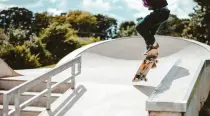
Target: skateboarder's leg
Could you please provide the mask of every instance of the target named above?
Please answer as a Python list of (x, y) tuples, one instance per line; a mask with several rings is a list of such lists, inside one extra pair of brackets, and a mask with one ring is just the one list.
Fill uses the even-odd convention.
[(139, 34), (143, 37), (147, 46), (153, 45), (155, 41), (155, 39), (154, 35), (161, 24), (162, 23), (168, 19), (170, 12), (168, 9), (162, 9), (158, 10), (155, 10), (155, 11), (151, 13), (147, 16), (141, 21), (137, 24), (136, 29)]
[(160, 24), (157, 24), (150, 29), (149, 29), (151, 34), (154, 35), (155, 35), (162, 23), (158, 23)]
[(152, 18), (156, 18), (151, 14), (147, 16), (138, 23), (136, 27), (137, 32), (143, 37), (147, 46), (152, 45), (155, 41), (154, 35), (152, 35), (149, 29), (153, 27), (154, 24), (152, 24), (153, 20), (152, 22)]

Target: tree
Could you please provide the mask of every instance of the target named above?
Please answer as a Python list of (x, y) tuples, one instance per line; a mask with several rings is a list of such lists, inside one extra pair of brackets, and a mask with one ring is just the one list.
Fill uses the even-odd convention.
[(122, 28), (119, 33), (119, 37), (123, 37), (136, 36), (137, 35), (136, 28), (135, 26), (128, 26), (126, 29)]
[(97, 20), (96, 22), (96, 17), (95, 17), (91, 14), (88, 12), (81, 11), (79, 10), (75, 10), (77, 11), (72, 11), (67, 14), (67, 22), (72, 25), (72, 28), (76, 30), (78, 35), (78, 36), (83, 37), (88, 37), (92, 36), (94, 28), (95, 26), (96, 28)]
[(171, 14), (166, 22), (162, 24), (157, 32), (157, 34), (162, 35), (174, 36), (178, 36), (178, 37), (182, 36), (182, 33), (186, 26), (187, 25), (189, 24), (189, 19), (180, 19), (175, 15)]
[(9, 38), (9, 43), (15, 46), (18, 45), (23, 45), (25, 41), (29, 40), (30, 39), (30, 35), (29, 31), (25, 30), (23, 30), (20, 28), (17, 29), (13, 28), (9, 28), (9, 29), (7, 33), (7, 34)]
[(35, 16), (34, 26), (33, 29), (36, 34), (39, 34), (41, 31), (49, 26), (53, 19), (53, 16), (51, 15), (47, 12), (42, 12), (44, 13), (36, 13)]
[(120, 30), (125, 29), (129, 28), (127, 27), (132, 27), (136, 25), (134, 21), (125, 21), (121, 23), (119, 28)]
[(126, 22), (122, 22), (120, 25), (120, 26), (119, 30), (120, 28), (119, 37), (124, 37), (133, 36), (137, 35), (135, 22), (133, 21), (124, 21)]
[(95, 29), (94, 28), (95, 37), (100, 37), (102, 40), (105, 39), (106, 35), (107, 37), (106, 33), (107, 35), (106, 31), (109, 27), (113, 25), (117, 25), (117, 20), (111, 17), (106, 16), (101, 14), (94, 15), (96, 18), (97, 23)]
[(0, 13), (0, 27), (6, 30), (8, 30), (8, 28), (12, 26), (14, 28), (29, 29), (29, 31), (32, 27), (32, 23), (34, 19), (33, 20), (33, 15), (32, 11), (27, 10), (29, 9), (22, 8), (15, 7), (11, 8), (7, 10), (2, 10)]
[(60, 15), (62, 16), (57, 16), (53, 17), (52, 22), (57, 22), (61, 24), (66, 23), (66, 16), (64, 16)]
[(9, 42), (9, 37), (5, 34), (3, 29), (0, 29), (0, 49), (1, 47), (0, 52), (0, 57), (1, 55), (2, 54), (8, 51), (6, 50), (8, 49), (12, 46), (11, 45)]
[(51, 54), (51, 58), (47, 59), (45, 59), (43, 63), (46, 62), (57, 63), (57, 61), (58, 61), (66, 55), (77, 48), (77, 43), (73, 40), (77, 37), (76, 32), (75, 30), (71, 29), (71, 28), (70, 24), (64, 23), (66, 24), (60, 24), (57, 22), (53, 22), (55, 23), (50, 24), (48, 28), (44, 29), (40, 36), (40, 43), (44, 45), (44, 49), (48, 50)]
[(210, 1), (208, 0), (195, 0), (198, 4), (194, 9), (195, 13), (190, 14), (191, 19), (189, 24), (187, 28), (184, 30), (183, 35), (185, 37), (194, 39), (204, 43), (206, 43), (210, 45)]

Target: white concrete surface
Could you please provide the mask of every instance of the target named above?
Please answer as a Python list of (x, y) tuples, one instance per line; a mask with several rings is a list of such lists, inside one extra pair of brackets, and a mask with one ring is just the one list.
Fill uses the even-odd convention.
[[(134, 37), (96, 43), (77, 50), (68, 55), (60, 61), (57, 65), (58, 66), (72, 59), (78, 55), (82, 55), (82, 74), (76, 77), (76, 85), (78, 86), (82, 85), (86, 90), (71, 106), (65, 105), (61, 114), (67, 116), (71, 115), (76, 116), (149, 116), (148, 111), (153, 111), (154, 115), (158, 111), (175, 112), (176, 116), (180, 115), (181, 112), (185, 112), (185, 116), (196, 116), (200, 109), (200, 102), (204, 102), (207, 98), (209, 87), (209, 82), (205, 81), (208, 76), (205, 72), (204, 76), (199, 76), (202, 71), (201, 69), (207, 64), (204, 62), (210, 58), (209, 46), (190, 40), (185, 40), (171, 37), (161, 36), (157, 36), (157, 40), (160, 45), (159, 51), (160, 55), (159, 57), (160, 61), (156, 69), (148, 73), (149, 82), (142, 85), (133, 86), (132, 79), (141, 62), (144, 57), (140, 54), (145, 50), (145, 45), (143, 39), (140, 37)], [(59, 81), (66, 78), (69, 73), (68, 69), (62, 73), (54, 77), (52, 81)], [(180, 63), (176, 61), (180, 59)], [(202, 83), (206, 85), (202, 87)], [(207, 68), (204, 68), (207, 73)]]
[[(77, 85), (83, 85), (87, 90), (81, 98), (69, 109), (65, 111), (65, 115), (70, 115), (81, 116), (85, 115), (98, 116), (110, 116), (114, 115), (121, 116), (129, 115), (136, 116), (138, 115), (145, 116), (149, 115), (147, 111), (171, 111), (180, 113), (181, 112), (188, 112), (193, 105), (189, 105), (190, 98), (193, 89), (199, 73), (204, 63), (204, 61), (210, 58), (209, 50), (208, 46), (206, 46), (197, 42), (168, 37), (158, 36), (158, 41), (161, 47), (159, 51), (160, 55), (160, 62), (157, 68), (152, 71), (148, 74), (149, 82), (142, 85), (144, 86), (133, 86), (131, 81), (143, 57), (141, 55), (145, 48), (144, 43), (140, 37), (136, 37), (125, 39), (121, 39), (98, 44), (89, 48), (86, 45), (86, 49), (79, 52), (73, 52), (73, 54), (82, 54), (82, 74), (77, 77)], [(64, 57), (58, 64), (68, 61), (68, 57)], [(197, 112), (201, 109), (196, 108), (195, 112)], [(175, 63), (179, 58), (181, 62)], [(164, 75), (164, 79), (160, 78)]]

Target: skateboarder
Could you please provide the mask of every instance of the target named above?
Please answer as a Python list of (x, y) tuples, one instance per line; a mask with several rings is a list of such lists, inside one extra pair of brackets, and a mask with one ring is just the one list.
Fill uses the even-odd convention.
[(146, 7), (150, 10), (152, 10), (152, 12), (143, 19), (144, 20), (139, 21), (136, 27), (137, 32), (144, 38), (146, 45), (146, 52), (143, 54), (147, 56), (146, 57), (140, 66), (134, 78), (133, 77), (133, 82), (137, 82), (143, 80), (147, 81), (147, 77), (146, 79), (147, 74), (151, 68), (155, 68), (156, 66), (157, 60), (156, 60), (158, 56), (158, 51), (159, 45), (156, 41), (154, 36), (161, 24), (169, 18), (170, 11), (167, 7), (168, 4), (166, 0), (142, 0), (145, 7)]
[(168, 4), (166, 0), (141, 0), (143, 1), (143, 5), (149, 9), (150, 10), (152, 10), (152, 12), (143, 19), (140, 21), (138, 23), (136, 27), (137, 32), (144, 38), (146, 45), (146, 49), (147, 49), (145, 53), (143, 54), (146, 55), (151, 49), (155, 49), (159, 48), (159, 44), (156, 41), (154, 36), (158, 29), (164, 21), (166, 21), (169, 17), (170, 11), (167, 7)]

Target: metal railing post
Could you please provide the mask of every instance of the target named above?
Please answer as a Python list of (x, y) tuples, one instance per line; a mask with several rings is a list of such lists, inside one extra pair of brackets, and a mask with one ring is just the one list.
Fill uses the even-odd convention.
[(51, 79), (50, 77), (47, 81), (47, 87), (48, 91), (47, 96), (47, 100), (46, 109), (49, 110), (51, 109)]
[(82, 66), (81, 60), (78, 64), (78, 72), (81, 73), (81, 64)]
[(5, 94), (3, 96), (3, 116), (8, 116), (8, 107), (9, 101), (8, 100), (8, 96), (9, 95)]
[[(77, 72), (81, 72), (81, 57), (77, 57), (77, 58), (72, 60), (67, 63), (46, 73), (30, 81), (28, 81), (23, 84), (19, 85), (16, 87), (6, 92), (4, 92), (3, 97), (3, 116), (8, 116), (12, 115), (19, 116), (21, 115), (21, 110), (26, 107), (33, 103), (33, 101), (34, 101), (41, 97), (45, 95), (47, 98), (46, 104), (46, 108), (47, 110), (51, 110), (51, 101), (52, 103), (51, 96), (51, 92), (59, 85), (63, 83), (66, 83), (71, 80), (71, 88), (74, 89), (75, 89), (75, 76), (80, 74)], [(21, 103), (20, 99), (21, 95), (22, 94), (31, 88), (44, 81), (47, 81), (46, 88), (37, 95)], [(52, 86), (51, 83), (52, 79), (52, 75), (54, 75), (58, 74), (67, 69), (70, 68), (71, 66), (71, 77), (68, 78)], [(15, 104), (14, 102), (15, 107), (11, 109), (9, 109), (9, 104), (12, 98), (13, 99), (14, 99)]]
[(15, 116), (20, 116), (21, 109), (20, 106), (20, 92), (17, 92), (19, 93), (15, 94)]
[(71, 85), (71, 89), (75, 89), (75, 64), (73, 63), (71, 71), (72, 76)]

